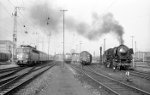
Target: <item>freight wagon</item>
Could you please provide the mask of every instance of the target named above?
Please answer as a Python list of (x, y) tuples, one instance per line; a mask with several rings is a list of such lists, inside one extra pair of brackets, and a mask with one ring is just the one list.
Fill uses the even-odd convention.
[(0, 40), (0, 62), (2, 62), (11, 61), (12, 55), (13, 46), (13, 42), (8, 40)]
[(83, 65), (90, 65), (92, 61), (92, 56), (89, 52), (85, 51), (82, 51), (80, 54), (80, 63)]

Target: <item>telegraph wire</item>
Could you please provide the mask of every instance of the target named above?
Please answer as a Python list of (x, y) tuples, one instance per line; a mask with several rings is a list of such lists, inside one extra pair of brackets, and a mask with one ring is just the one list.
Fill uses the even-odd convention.
[(7, 0), (14, 8), (15, 6), (10, 0)]
[[(18, 11), (19, 13), (24, 19), (34, 27), (36, 28), (35, 25), (34, 26), (30, 20), (26, 20), (28, 19), (23, 15), (21, 11), (20, 10)], [(31, 22), (29, 22), (29, 21), (30, 21)]]
[(17, 7), (19, 5), (17, 0), (16, 1), (17, 5), (16, 3)]
[(118, 0), (113, 0), (110, 5), (106, 8), (106, 11), (110, 9), (117, 1)]
[[(34, 30), (38, 28), (34, 25), (33, 24), (33, 23), (24, 16), (20, 10), (18, 12), (22, 17), (24, 19), (27, 21), (27, 24), (23, 24), (23, 26), (25, 29), (25, 31), (23, 30), (25, 34), (29, 34), (29, 36), (34, 35), (34, 38), (36, 35), (36, 39), (39, 35), (40, 34), (36, 31), (38, 30)], [(39, 43), (38, 39), (35, 40), (38, 42), (34, 42), (38, 44)], [(28, 26), (31, 25), (33, 27)], [(30, 30), (30, 31), (29, 32), (29, 30)]]
[(102, 12), (103, 13), (104, 13), (110, 9), (118, 0), (114, 0), (109, 4), (111, 5), (107, 5), (109, 6), (105, 8)]
[[(25, 22), (26, 20), (28, 24), (29, 24), (35, 29), (36, 29), (35, 24), (34, 26), (30, 20), (27, 20), (28, 19), (21, 13), (20, 9), (18, 12), (25, 20)], [(25, 25), (26, 28), (27, 26), (27, 24), (23, 24)], [(29, 27), (27, 27), (32, 30), (34, 30), (32, 29)], [(36, 32), (34, 31), (33, 31), (34, 33)], [(28, 29), (26, 30), (29, 31)], [(30, 21), (30, 22), (29, 23), (29, 21)]]
[(24, 1), (22, 0), (20, 1), (22, 1), (22, 5), (24, 5)]

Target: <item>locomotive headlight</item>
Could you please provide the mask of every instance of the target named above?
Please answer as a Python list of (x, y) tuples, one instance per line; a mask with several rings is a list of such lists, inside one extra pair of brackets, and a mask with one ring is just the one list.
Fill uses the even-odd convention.
[(19, 58), (19, 55), (17, 55), (17, 58)]
[(124, 48), (120, 48), (120, 50), (119, 51), (122, 56), (125, 56), (127, 54), (127, 50)]
[(29, 55), (27, 54), (18, 54), (17, 57), (19, 59), (29, 58)]
[(126, 53), (126, 50), (123, 48), (121, 48), (120, 51), (120, 53)]
[(18, 56), (17, 54), (17, 58), (21, 58), (23, 56), (19, 54)]

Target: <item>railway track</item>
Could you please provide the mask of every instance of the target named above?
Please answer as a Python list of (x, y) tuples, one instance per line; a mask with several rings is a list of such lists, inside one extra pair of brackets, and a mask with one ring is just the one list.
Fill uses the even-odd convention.
[(25, 67), (10, 67), (12, 68), (0, 69), (0, 74), (11, 71), (17, 70)]
[(146, 79), (150, 81), (150, 74), (148, 73), (137, 71), (130, 71), (130, 75), (135, 76)]
[(11, 72), (7, 72), (3, 73), (0, 77), (0, 85), (1, 85), (7, 82), (8, 81), (14, 79), (17, 75), (18, 77), (18, 73), (26, 69), (24, 68), (22, 69), (16, 70)]
[(150, 95), (150, 93), (143, 90), (129, 85), (122, 82), (117, 81), (109, 77), (98, 73), (92, 69), (91, 69), (88, 67), (84, 67), (83, 71), (81, 68), (75, 66), (71, 66), (78, 71), (83, 73), (83, 74), (87, 76), (94, 81), (100, 85), (100, 86), (111, 94), (116, 95)]
[(150, 69), (150, 66), (142, 66), (138, 65), (140, 66), (135, 66), (138, 67)]
[[(150, 73), (141, 71), (134, 70), (136, 71), (130, 71), (130, 75), (133, 76), (134, 76), (138, 77), (143, 78), (150, 81)], [(96, 69), (97, 67), (96, 66), (92, 67)], [(127, 71), (122, 71), (121, 72), (125, 73)], [(119, 71), (119, 72), (120, 72), (120, 71)]]
[(53, 64), (49, 64), (48, 66), (48, 64), (41, 66), (37, 67), (33, 67), (24, 69), (24, 72), (19, 72), (19, 74), (15, 74), (15, 75), (8, 78), (6, 79), (5, 77), (5, 83), (1, 84), (0, 85), (0, 95), (12, 95), (12, 93), (16, 92), (22, 87), (25, 85), (26, 85), (33, 80), (45, 72), (57, 64), (53, 63)]
[(4, 71), (0, 73), (0, 80), (6, 77), (8, 77), (15, 74), (20, 71), (28, 67), (20, 67), (22, 68), (19, 67), (14, 69), (11, 68), (11, 70), (9, 69)]

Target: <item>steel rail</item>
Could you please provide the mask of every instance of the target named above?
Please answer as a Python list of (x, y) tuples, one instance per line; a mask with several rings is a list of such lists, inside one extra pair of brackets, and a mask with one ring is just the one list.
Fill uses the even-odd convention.
[(120, 94), (109, 87), (108, 87), (102, 83), (95, 79), (89, 75), (84, 71), (82, 69), (82, 71), (78, 69), (73, 66), (71, 66), (72, 68), (78, 70), (78, 71), (83, 73), (83, 74), (87, 76), (94, 81), (103, 87), (107, 90), (115, 95), (120, 95)]
[(143, 72), (135, 71), (131, 71), (130, 74), (131, 75), (139, 77), (146, 79), (150, 81), (150, 74), (145, 73)]
[(10, 67), (12, 68), (0, 69), (0, 74), (3, 73), (11, 71), (20, 69), (21, 68), (25, 68), (23, 67)]
[(138, 92), (139, 92), (145, 95), (150, 95), (150, 92), (145, 91), (136, 87), (129, 85), (119, 81), (115, 80), (112, 78), (105, 75), (103, 75), (99, 73), (98, 73), (94, 70), (89, 67), (88, 67), (91, 71), (100, 76), (102, 76), (115, 82), (125, 86), (128, 88), (135, 90)]
[[(49, 67), (48, 68), (46, 64), (46, 66), (41, 66), (43, 67), (34, 70), (34, 68), (30, 69), (30, 71), (25, 73), (24, 74), (17, 77), (10, 81), (6, 83), (1, 86), (0, 87), (1, 88), (0, 91), (0, 95), (8, 95), (8, 93), (12, 93), (11, 92), (19, 87), (29, 81), (33, 79), (34, 78), (35, 78), (43, 73), (52, 67), (56, 65), (54, 64), (52, 65)], [(42, 69), (44, 68), (44, 70), (39, 73), (36, 74), (31, 76), (29, 79), (24, 80), (20, 82), (17, 82), (17, 81), (22, 79), (28, 75), (30, 75), (35, 72)]]

